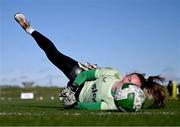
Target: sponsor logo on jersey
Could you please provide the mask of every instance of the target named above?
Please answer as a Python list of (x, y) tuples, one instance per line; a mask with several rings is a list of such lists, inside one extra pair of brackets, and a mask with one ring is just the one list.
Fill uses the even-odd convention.
[(92, 88), (92, 101), (95, 102), (96, 102), (96, 92), (98, 91), (96, 87), (96, 84), (93, 84), (91, 90)]

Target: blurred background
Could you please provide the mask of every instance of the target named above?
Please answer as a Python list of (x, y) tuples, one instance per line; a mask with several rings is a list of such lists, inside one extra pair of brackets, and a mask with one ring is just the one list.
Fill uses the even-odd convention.
[(63, 73), (54, 66), (46, 57), (42, 50), (37, 45), (31, 36), (25, 33), (22, 29), (16, 22), (13, 17), (16, 12), (23, 12), (32, 26), (51, 40), (61, 52), (73, 58), (82, 63), (87, 62), (94, 63), (101, 67), (112, 67), (118, 70), (122, 76), (127, 73), (136, 71), (142, 73), (146, 73), (147, 76), (161, 74), (167, 79), (164, 85), (167, 86), (170, 81), (175, 81), (177, 85), (180, 83), (180, 28), (180, 0), (37, 0), (26, 1), (22, 0), (0, 0), (0, 87), (9, 86), (13, 87), (16, 86), (25, 88), (24, 83), (26, 84), (30, 83), (31, 86), (60, 87), (66, 86), (68, 80)]

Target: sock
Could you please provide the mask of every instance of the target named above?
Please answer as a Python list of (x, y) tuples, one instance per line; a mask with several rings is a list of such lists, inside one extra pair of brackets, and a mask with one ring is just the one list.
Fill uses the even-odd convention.
[(25, 31), (29, 34), (31, 34), (36, 30), (30, 26), (28, 26)]

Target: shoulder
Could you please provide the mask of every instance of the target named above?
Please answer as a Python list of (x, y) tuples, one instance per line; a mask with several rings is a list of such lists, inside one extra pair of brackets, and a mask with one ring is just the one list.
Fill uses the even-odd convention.
[(95, 75), (97, 76), (95, 77), (108, 76), (113, 76), (117, 78), (120, 78), (120, 74), (119, 71), (111, 67), (105, 67), (103, 68), (99, 68), (97, 69)]

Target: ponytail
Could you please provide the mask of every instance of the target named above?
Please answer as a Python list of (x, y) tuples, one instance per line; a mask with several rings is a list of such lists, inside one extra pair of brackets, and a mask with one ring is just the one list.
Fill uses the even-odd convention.
[(156, 108), (165, 107), (165, 106), (167, 102), (167, 97), (165, 89), (162, 85), (162, 84), (165, 80), (165, 78), (164, 78), (159, 75), (155, 76), (151, 76), (146, 79), (145, 76), (145, 74), (136, 73), (132, 73), (132, 74), (136, 74), (139, 78), (141, 82), (142, 86), (141, 87), (144, 91), (147, 97), (148, 98), (152, 98), (154, 102), (153, 103), (149, 108)]
[(154, 102), (152, 106), (150, 107), (154, 108), (165, 107), (165, 106), (167, 102), (167, 98), (166, 93), (164, 87), (160, 84), (164, 82), (165, 78), (161, 77), (160, 76), (160, 75), (156, 76), (152, 76), (148, 77), (148, 78), (145, 83), (144, 86), (145, 90), (146, 88), (147, 94), (148, 94), (153, 97)]

